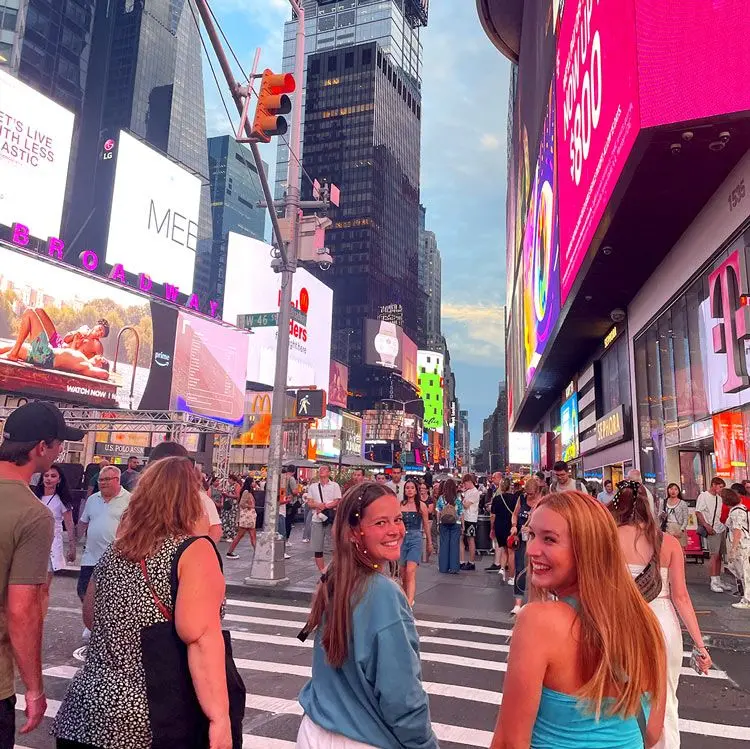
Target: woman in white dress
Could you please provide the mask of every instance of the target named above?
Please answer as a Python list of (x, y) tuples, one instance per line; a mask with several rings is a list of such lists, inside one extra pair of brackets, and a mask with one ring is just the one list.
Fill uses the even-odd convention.
[(678, 749), (680, 745), (677, 690), (683, 656), (683, 642), (678, 613), (685, 625), (698, 653), (697, 663), (703, 673), (708, 672), (712, 662), (703, 640), (686, 584), (684, 555), (679, 540), (670, 534), (659, 531), (649, 505), (645, 489), (638, 481), (619, 482), (615, 496), (608, 506), (617, 524), (620, 544), (632, 576), (636, 578), (646, 569), (653, 558), (657, 557), (662, 589), (650, 604), (660, 623), (665, 637), (667, 654), (667, 694), (664, 732), (655, 749)]
[(58, 466), (53, 465), (43, 474), (39, 483), (34, 489), (41, 502), (48, 507), (54, 517), (54, 535), (50, 553), (48, 582), (42, 587), (42, 601), (43, 613), (46, 617), (49, 602), (50, 588), (54, 573), (66, 566), (66, 557), (64, 553), (63, 526), (67, 532), (69, 544), (67, 558), (67, 562), (74, 563), (76, 558), (76, 548), (75, 527), (71, 508), (72, 502), (72, 497), (64, 475)]

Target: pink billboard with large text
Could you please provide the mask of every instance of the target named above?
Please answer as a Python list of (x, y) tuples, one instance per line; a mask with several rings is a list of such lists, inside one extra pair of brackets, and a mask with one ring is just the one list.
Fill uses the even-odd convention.
[(639, 110), (634, 7), (631, 0), (616, 3), (593, 0), (569, 0), (562, 17), (558, 40), (555, 76), (557, 106), (556, 125), (558, 143), (559, 219), (561, 274), (561, 298), (564, 303), (574, 283), (605, 209), (639, 131)]

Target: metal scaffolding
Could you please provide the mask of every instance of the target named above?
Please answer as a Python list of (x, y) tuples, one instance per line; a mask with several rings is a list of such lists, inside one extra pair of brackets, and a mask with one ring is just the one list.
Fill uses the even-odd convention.
[[(189, 413), (178, 411), (122, 411), (76, 407), (62, 407), (61, 409), (68, 425), (93, 433), (99, 431), (114, 431), (144, 433), (168, 432), (172, 440), (183, 444), (185, 435), (193, 433), (200, 433), (214, 436), (213, 463), (217, 475), (221, 478), (227, 478), (229, 471), (231, 440), (234, 429), (232, 425)], [(4, 421), (15, 408), (9, 407), (0, 407), (0, 421)]]

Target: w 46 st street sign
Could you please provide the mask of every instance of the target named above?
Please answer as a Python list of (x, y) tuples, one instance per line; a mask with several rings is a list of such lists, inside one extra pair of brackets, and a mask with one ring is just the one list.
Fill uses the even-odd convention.
[[(237, 327), (248, 330), (257, 327), (274, 327), (278, 325), (278, 312), (264, 313), (242, 314), (237, 316)], [(290, 311), (291, 319), (298, 324), (307, 326), (307, 315), (293, 306)]]

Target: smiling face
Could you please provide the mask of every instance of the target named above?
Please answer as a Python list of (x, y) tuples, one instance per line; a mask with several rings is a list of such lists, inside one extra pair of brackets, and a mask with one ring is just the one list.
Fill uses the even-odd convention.
[(53, 467), (46, 471), (45, 471), (42, 477), (45, 495), (53, 494), (56, 490), (60, 480), (58, 469)]
[(532, 513), (529, 525), (529, 536), (527, 544), (527, 551), (532, 573), (532, 584), (539, 588), (554, 592), (561, 596), (574, 592), (577, 588), (577, 574), (570, 530), (566, 521), (560, 514), (542, 505)]
[(364, 510), (360, 525), (353, 532), (353, 542), (362, 544), (367, 553), (368, 558), (374, 563), (379, 565), (386, 561), (395, 561), (399, 559), (401, 547), (405, 532), (399, 500), (395, 495), (389, 492), (372, 501)]

